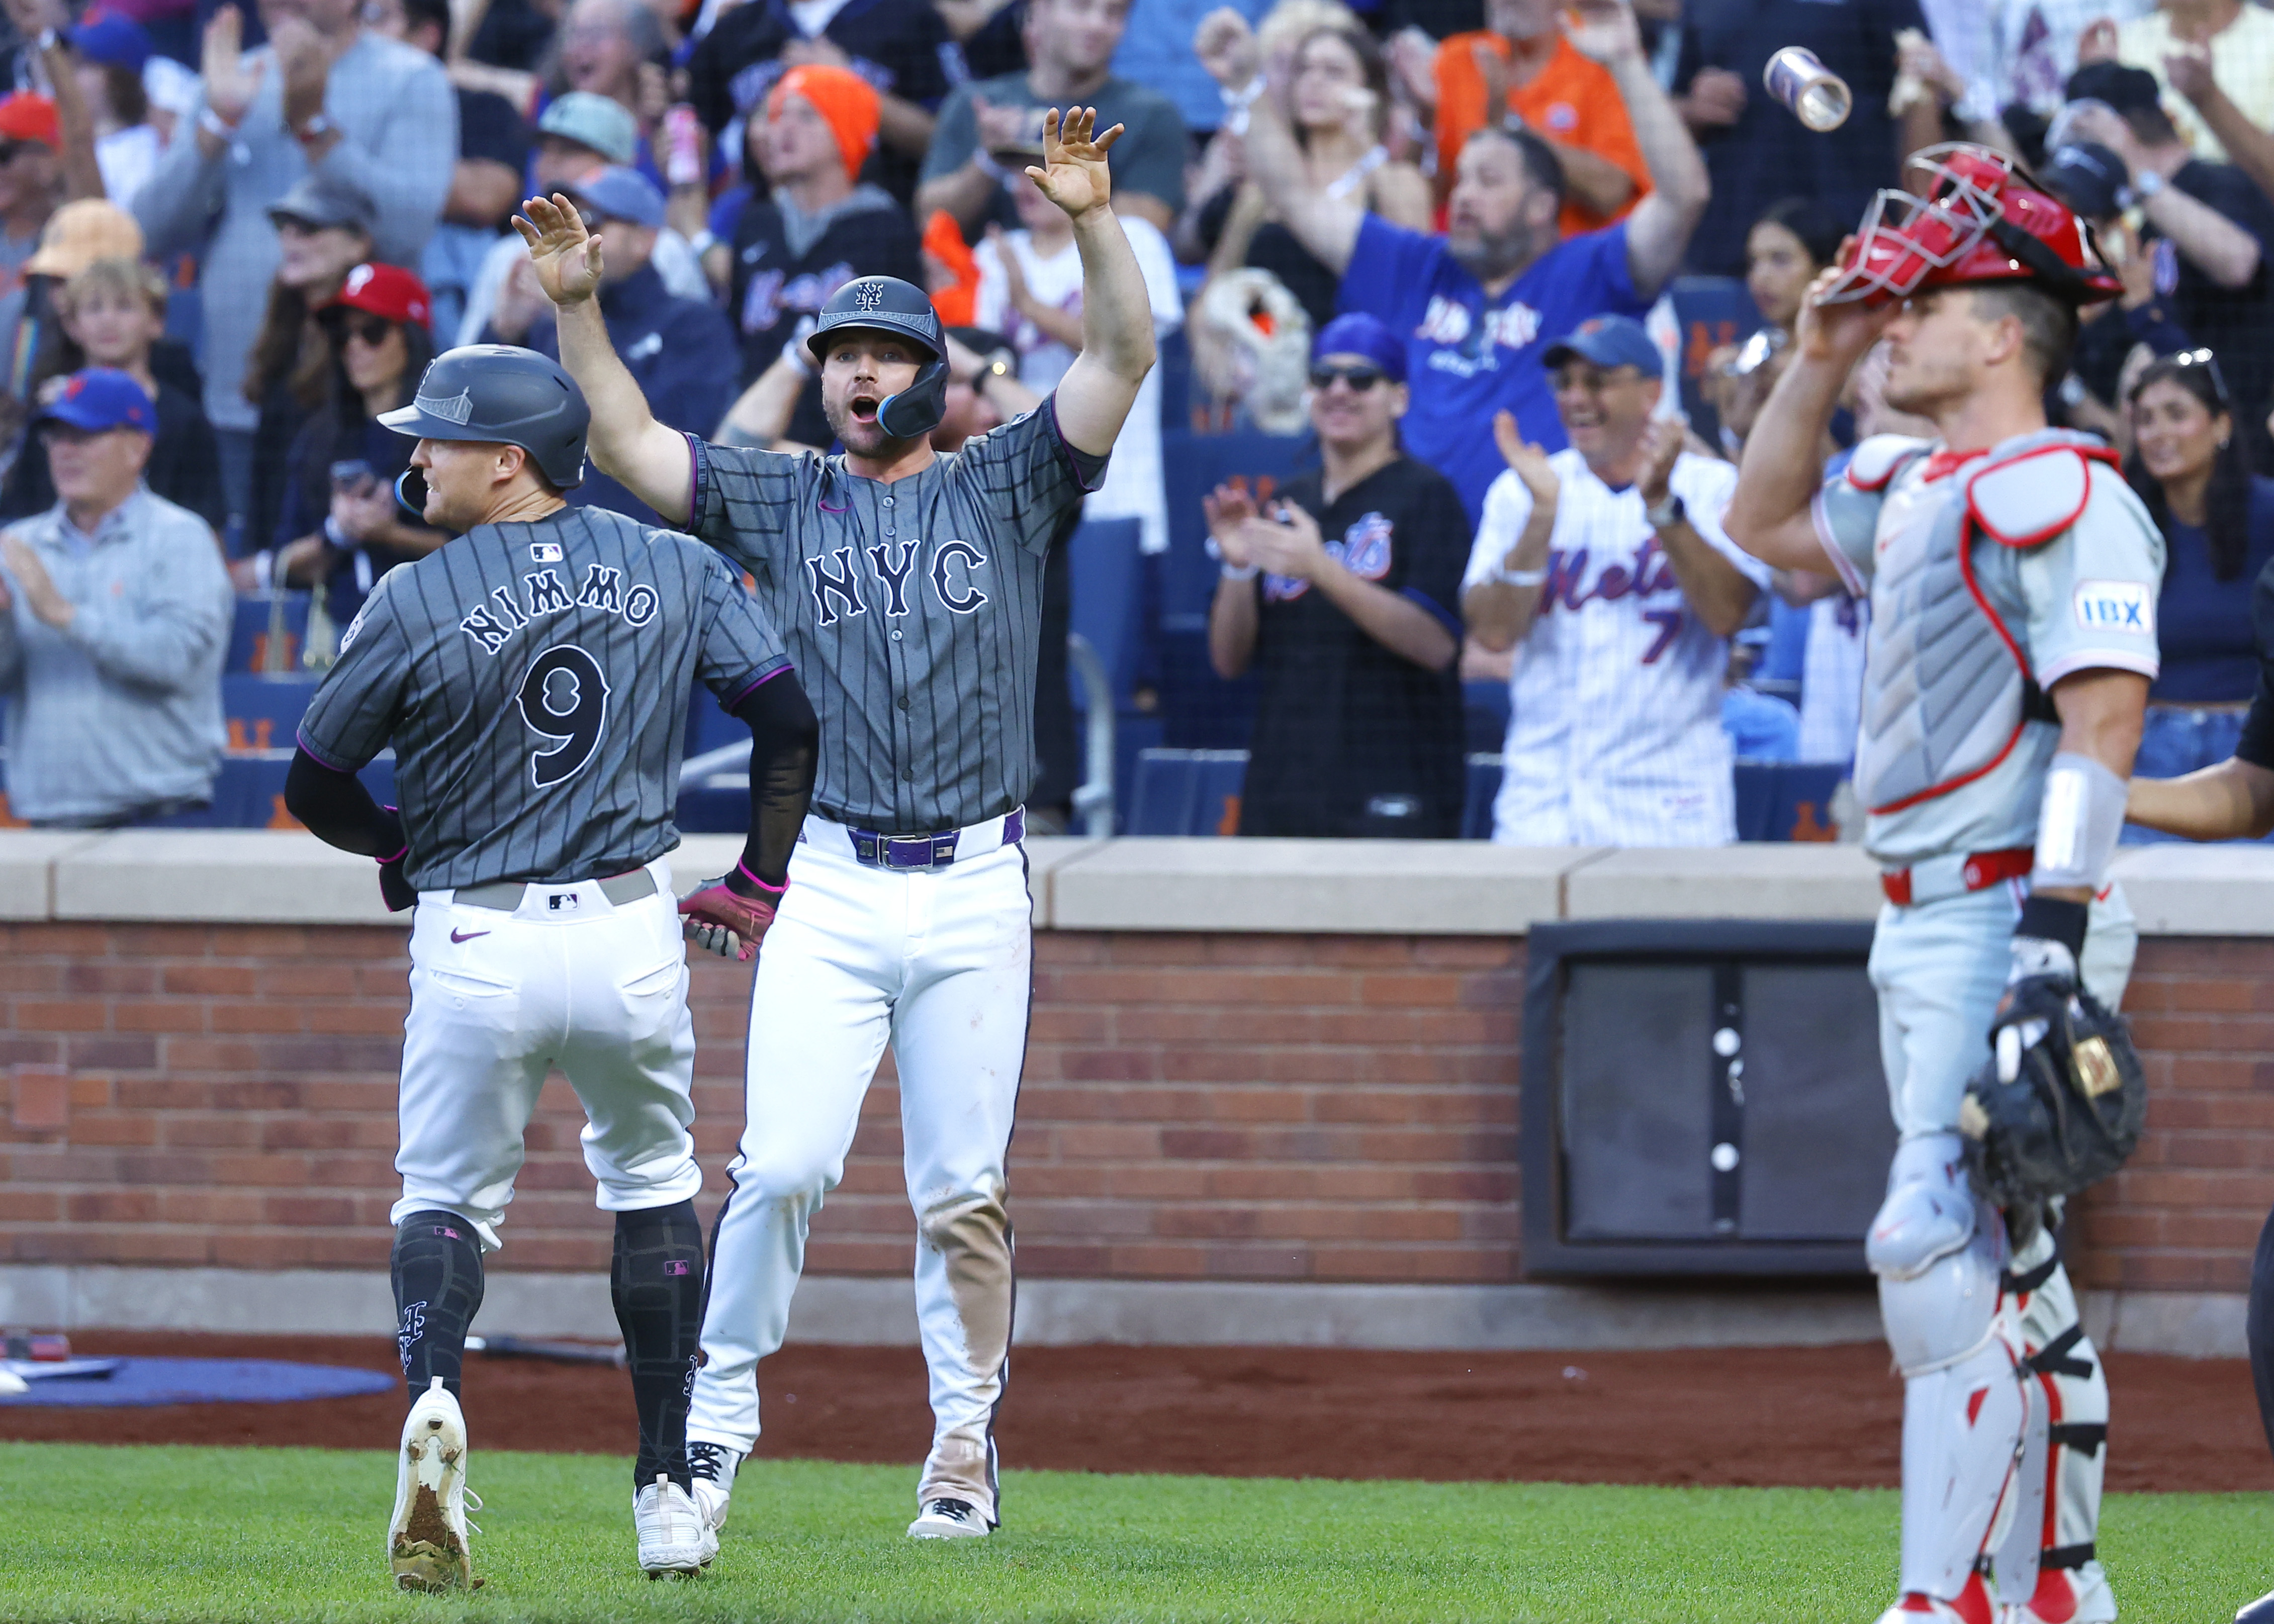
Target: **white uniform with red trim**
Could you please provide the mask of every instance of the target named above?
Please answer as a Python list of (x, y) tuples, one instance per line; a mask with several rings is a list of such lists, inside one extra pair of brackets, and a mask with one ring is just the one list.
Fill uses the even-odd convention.
[[(2106, 1385), (2048, 1236), (2009, 1259), (2000, 1216), (1967, 1188), (1956, 1126), (1966, 1084), (1988, 1056), (1987, 1030), (2004, 983), (2059, 724), (2044, 695), (2065, 676), (2092, 669), (2157, 673), (2154, 607), (2165, 563), (2161, 536), (2100, 442), (2062, 431), (2039, 431), (1967, 456), (1896, 436), (1868, 440), (1815, 502), (1817, 529), (1840, 575), (1871, 604), (1855, 786), (1869, 813), (1864, 845), (1888, 876), (1869, 968), (1879, 996), (1881, 1049), (1901, 1140), (1886, 1199), (1867, 1242), (1892, 1349), (1907, 1378), (1901, 1590), (1942, 1601), (1959, 1617), (1988, 1624), (1993, 1605), (2026, 1605), (2044, 1621), (2113, 1619), (2115, 1604), (2094, 1554), (2106, 1415)], [(2137, 930), (2113, 885), (2094, 903), (2082, 968), (2087, 986), (2114, 1008), (2128, 975)]]

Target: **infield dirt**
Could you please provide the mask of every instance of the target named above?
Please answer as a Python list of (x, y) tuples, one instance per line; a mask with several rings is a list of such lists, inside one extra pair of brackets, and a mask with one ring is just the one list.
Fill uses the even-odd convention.
[[(1013, 1468), (1220, 1475), (1727, 1485), (1895, 1486), (1901, 1391), (1879, 1344), (1826, 1348), (1570, 1353), (1401, 1353), (1276, 1349), (1063, 1347), (1015, 1349), (998, 1432), (1005, 1464)], [(2274, 1490), (2274, 1473), (2244, 1362), (2118, 1354), (2108, 1359), (2112, 1402), (2107, 1487), (2120, 1492)], [(917, 1465), (930, 1440), (923, 1366), (916, 1349), (791, 1345), (762, 1365), (766, 1456)], [(104, 1443), (247, 1444), (387, 1449), (401, 1432), (403, 1399), (388, 1394), (351, 1400), (109, 1410), (0, 1407), (0, 1439)], [(474, 1448), (632, 1454), (636, 1441), (627, 1379), (619, 1370), (469, 1356), (463, 1395)], [(79, 1333), (72, 1346), (87, 1354), (263, 1358), (395, 1369), (391, 1339)]]

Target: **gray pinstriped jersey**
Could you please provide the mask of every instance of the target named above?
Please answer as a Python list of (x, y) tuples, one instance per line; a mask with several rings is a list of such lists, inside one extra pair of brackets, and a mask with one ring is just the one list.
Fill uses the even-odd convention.
[(1044, 566), (1050, 545), (1087, 491), (1099, 484), (1106, 461), (1073, 451), (1058, 433), (1054, 399), (889, 485), (845, 473), (842, 458), (722, 448), (695, 440), (694, 531), (749, 572), (786, 638), (821, 725), (814, 808), (840, 821), (900, 834), (953, 829), (1005, 814), (1026, 798), (1037, 773), (1032, 731)]
[(420, 890), (466, 887), (502, 880), (566, 882), (624, 872), (675, 847), (674, 813), (690, 680), (699, 677), (728, 705), (790, 663), (768, 618), (720, 556), (689, 538), (598, 508), (577, 508), (526, 523), (484, 525), (383, 577), (348, 632), (298, 730), (301, 747), (334, 769), (358, 770), (394, 741), (396, 793), (410, 848), (405, 875)]

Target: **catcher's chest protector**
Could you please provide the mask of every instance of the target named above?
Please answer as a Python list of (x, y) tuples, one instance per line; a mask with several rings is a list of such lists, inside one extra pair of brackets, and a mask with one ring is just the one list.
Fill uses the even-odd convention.
[(2026, 621), (2015, 549), (2051, 538), (2072, 523), (2083, 506), (2088, 485), (2082, 451), (2105, 455), (2097, 441), (2062, 430), (2002, 446), (1996, 461), (1979, 459), (1931, 482), (1924, 447), (1904, 447), (1871, 467), (1860, 456), (1847, 476), (1858, 489), (1885, 489), (1874, 543), (1871, 613), (1855, 781), (1866, 808), (1884, 815), (1943, 795), (1990, 771), (2009, 753), (2022, 732), (2029, 671), (2015, 630)]

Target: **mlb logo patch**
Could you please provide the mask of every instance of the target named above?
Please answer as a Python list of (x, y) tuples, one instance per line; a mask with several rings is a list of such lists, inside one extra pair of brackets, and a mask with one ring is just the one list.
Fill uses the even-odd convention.
[(532, 543), (530, 548), (531, 557), (534, 562), (542, 563), (558, 562), (562, 560), (562, 546), (554, 543)]
[(2089, 631), (2113, 631), (2144, 636), (2154, 635), (2154, 602), (2150, 588), (2143, 583), (2120, 581), (2083, 581), (2075, 587), (2073, 602), (2076, 624)]

